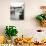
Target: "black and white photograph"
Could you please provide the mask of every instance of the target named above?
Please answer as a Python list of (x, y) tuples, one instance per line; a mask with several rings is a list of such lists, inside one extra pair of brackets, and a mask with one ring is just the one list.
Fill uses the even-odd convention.
[[(10, 19), (13, 20), (24, 20), (24, 3), (23, 6), (10, 6)], [(15, 3), (15, 5), (16, 5), (16, 4)]]

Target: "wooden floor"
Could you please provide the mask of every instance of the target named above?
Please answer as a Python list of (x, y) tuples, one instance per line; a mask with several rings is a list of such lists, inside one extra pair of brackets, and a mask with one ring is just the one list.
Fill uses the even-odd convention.
[(29, 44), (31, 45), (27, 44), (22, 44), (24, 45), (14, 45), (17, 46), (46, 46), (46, 44), (42, 45), (37, 45)]

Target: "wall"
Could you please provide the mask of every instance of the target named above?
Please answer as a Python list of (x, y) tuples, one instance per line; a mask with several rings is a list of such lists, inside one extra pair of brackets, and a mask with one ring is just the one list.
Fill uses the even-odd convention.
[[(0, 0), (0, 34), (2, 32), (3, 34), (5, 26), (8, 25), (15, 25), (17, 28), (19, 32), (18, 35), (21, 36), (22, 34), (26, 36), (31, 36), (31, 33), (32, 31), (35, 32), (37, 28), (38, 30), (39, 28), (42, 29), (41, 27), (39, 27), (38, 23), (36, 21), (35, 17), (36, 15), (41, 13), (40, 8), (38, 8), (42, 5), (46, 5), (46, 0), (23, 0), (22, 2), (26, 3), (25, 4), (25, 19), (22, 21), (18, 21), (14, 20), (16, 21), (12, 20), (14, 21), (10, 20), (10, 6), (11, 0)], [(14, 2), (14, 1), (13, 0), (13, 2)], [(43, 29), (44, 29), (44, 28), (43, 28)], [(46, 30), (46, 29), (45, 29), (45, 30)]]

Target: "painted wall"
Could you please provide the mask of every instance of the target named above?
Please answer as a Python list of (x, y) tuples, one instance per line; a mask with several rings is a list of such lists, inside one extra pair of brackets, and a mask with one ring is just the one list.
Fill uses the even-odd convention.
[[(19, 32), (18, 34), (20, 37), (23, 33), (24, 36), (31, 36), (31, 32), (35, 32), (37, 28), (38, 29), (42, 29), (42, 26), (41, 28), (36, 21), (35, 17), (36, 15), (41, 13), (40, 6), (45, 5), (46, 5), (46, 0), (24, 0), (20, 2), (23, 2), (25, 3), (25, 19), (22, 21), (18, 21), (14, 20), (16, 21), (12, 20), (14, 21), (10, 20), (10, 6), (11, 0), (0, 0), (0, 34), (2, 32), (3, 34), (5, 26), (8, 25), (15, 25), (17, 28)], [(15, 0), (12, 2), (16, 2)], [(46, 30), (44, 27), (43, 29)], [(19, 2), (18, 0), (17, 1)]]

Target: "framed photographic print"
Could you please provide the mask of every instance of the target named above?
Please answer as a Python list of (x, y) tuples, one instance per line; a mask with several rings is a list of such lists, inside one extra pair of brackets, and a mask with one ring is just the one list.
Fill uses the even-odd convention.
[(24, 3), (12, 3), (10, 7), (10, 19), (13, 20), (24, 20)]

